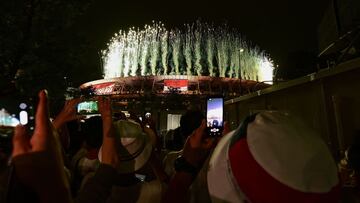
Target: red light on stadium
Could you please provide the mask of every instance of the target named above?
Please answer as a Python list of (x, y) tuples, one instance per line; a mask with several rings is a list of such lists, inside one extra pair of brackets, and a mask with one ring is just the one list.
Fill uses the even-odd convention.
[(183, 91), (187, 91), (188, 89), (188, 80), (184, 79), (165, 79), (164, 82), (164, 92), (166, 92), (176, 89), (174, 90)]

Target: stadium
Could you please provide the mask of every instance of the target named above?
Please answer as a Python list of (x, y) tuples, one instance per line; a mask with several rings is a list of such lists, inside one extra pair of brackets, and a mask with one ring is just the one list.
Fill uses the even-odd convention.
[(139, 115), (143, 115), (147, 112), (162, 114), (159, 112), (180, 113), (194, 104), (204, 110), (205, 98), (211, 96), (222, 96), (227, 100), (265, 88), (272, 84), (273, 70), (273, 64), (269, 56), (258, 47), (246, 41), (237, 30), (232, 29), (225, 25), (216, 27), (215, 25), (199, 22), (185, 25), (183, 29), (166, 29), (162, 23), (155, 22), (151, 25), (145, 25), (144, 29), (131, 28), (127, 31), (120, 31), (114, 35), (107, 45), (107, 49), (102, 51), (102, 56), (104, 79), (91, 81), (81, 85), (81, 89), (91, 88), (97, 95), (109, 95), (112, 99), (114, 109), (120, 111), (132, 111)]

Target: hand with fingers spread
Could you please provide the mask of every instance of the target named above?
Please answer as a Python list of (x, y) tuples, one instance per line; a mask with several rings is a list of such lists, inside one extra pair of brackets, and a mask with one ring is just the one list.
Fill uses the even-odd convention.
[(39, 196), (41, 202), (70, 202), (70, 197), (69, 184), (68, 184), (64, 170), (63, 162), (58, 141), (56, 138), (56, 132), (51, 124), (49, 117), (48, 109), (47, 92), (44, 90), (39, 93), (39, 102), (37, 108), (35, 122), (35, 129), (33, 134), (31, 137), (28, 135), (24, 126), (16, 126), (15, 133), (13, 139), (13, 148), (12, 157), (16, 175), (23, 184), (33, 189)]

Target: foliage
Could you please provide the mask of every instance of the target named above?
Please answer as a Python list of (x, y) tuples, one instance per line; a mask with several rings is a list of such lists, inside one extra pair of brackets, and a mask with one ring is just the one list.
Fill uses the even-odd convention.
[(85, 11), (90, 1), (80, 0), (75, 1), (67, 0), (12, 0), (10, 1), (1, 1), (0, 6), (0, 69), (1, 73), (0, 78), (0, 89), (1, 93), (5, 92), (12, 84), (17, 73), (16, 87), (18, 91), (29, 96), (33, 96), (38, 90), (44, 88), (48, 89), (53, 99), (57, 99), (62, 98), (65, 87), (64, 77), (75, 79), (79, 79), (80, 74), (76, 75), (79, 69), (83, 69), (86, 65), (86, 60), (84, 57), (89, 46), (82, 33), (74, 33), (74, 24), (77, 20)]

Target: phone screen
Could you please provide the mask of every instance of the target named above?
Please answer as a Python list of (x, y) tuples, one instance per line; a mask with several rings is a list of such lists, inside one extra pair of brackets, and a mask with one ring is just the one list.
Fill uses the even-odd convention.
[(83, 115), (95, 114), (99, 114), (97, 101), (86, 101), (79, 103), (77, 107), (77, 113)]
[(220, 136), (222, 132), (223, 128), (223, 98), (219, 97), (220, 98), (208, 98), (207, 101), (207, 111), (206, 115), (207, 119), (207, 126), (208, 132), (210, 136)]

